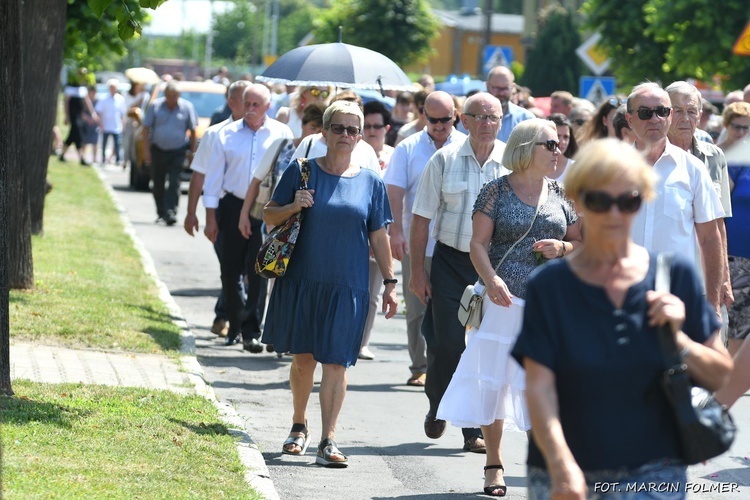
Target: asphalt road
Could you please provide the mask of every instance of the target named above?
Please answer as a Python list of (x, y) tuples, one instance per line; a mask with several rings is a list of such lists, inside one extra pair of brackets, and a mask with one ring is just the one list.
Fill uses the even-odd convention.
[[(127, 185), (127, 172), (108, 165), (102, 172), (154, 262), (160, 279), (165, 283), (181, 310), (196, 339), (197, 358), (218, 398), (232, 404), (243, 419), (247, 430), (261, 449), (280, 497), (284, 499), (378, 499), (465, 498), (482, 497), (484, 455), (463, 452), (461, 430), (451, 426), (440, 440), (430, 440), (424, 434), (422, 424), (429, 404), (421, 388), (406, 387), (409, 363), (403, 314), (387, 320), (380, 314), (376, 320), (370, 346), (376, 357), (374, 361), (360, 361), (348, 371), (348, 390), (337, 428), (337, 443), (351, 460), (348, 469), (327, 469), (314, 465), (315, 448), (320, 436), (320, 415), (317, 397), (320, 369), (316, 372), (316, 385), (309, 404), (309, 426), (313, 439), (305, 457), (281, 455), (281, 446), (291, 426), (291, 393), (287, 382), (291, 357), (277, 358), (275, 354), (248, 354), (238, 346), (226, 347), (210, 331), (215, 300), (220, 288), (219, 265), (210, 242), (201, 234), (191, 238), (182, 227), (187, 196), (182, 196), (178, 224), (172, 227), (154, 223), (156, 216), (152, 194), (133, 192)], [(731, 451), (703, 466), (689, 468), (689, 480), (697, 484), (689, 498), (750, 498), (750, 437), (745, 429), (750, 429), (750, 399), (746, 395), (735, 407), (733, 413), (741, 431)], [(507, 433), (503, 439), (503, 457), (509, 498), (526, 498), (525, 462), (527, 441), (525, 433)], [(199, 217), (203, 222), (203, 207), (199, 205)]]

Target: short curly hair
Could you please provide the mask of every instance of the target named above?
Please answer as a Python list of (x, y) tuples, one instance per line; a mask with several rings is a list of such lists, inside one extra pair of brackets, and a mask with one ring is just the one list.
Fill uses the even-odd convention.
[(750, 103), (742, 102), (736, 102), (729, 105), (725, 108), (722, 114), (722, 122), (725, 128), (728, 128), (731, 123), (735, 118), (742, 117), (750, 117)]

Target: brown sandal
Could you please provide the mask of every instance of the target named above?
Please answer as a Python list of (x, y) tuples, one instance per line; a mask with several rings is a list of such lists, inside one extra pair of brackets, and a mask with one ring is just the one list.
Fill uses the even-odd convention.
[(408, 386), (425, 387), (426, 374), (417, 372), (419, 373), (415, 373), (407, 380), (406, 385)]

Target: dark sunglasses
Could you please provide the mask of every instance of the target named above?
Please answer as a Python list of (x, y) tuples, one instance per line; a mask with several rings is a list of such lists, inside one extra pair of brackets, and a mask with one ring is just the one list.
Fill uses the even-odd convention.
[(379, 130), (384, 128), (386, 126), (383, 124), (365, 124), (363, 127), (364, 130), (368, 130), (372, 129)]
[(351, 126), (348, 127), (341, 124), (330, 124), (328, 128), (332, 132), (337, 135), (342, 135), (345, 131), (350, 136), (354, 137), (360, 133), (360, 128)]
[(323, 99), (327, 98), (330, 94), (328, 90), (322, 90), (314, 88), (310, 90), (310, 94), (315, 97), (321, 96)]
[(665, 118), (669, 116), (672, 110), (670, 107), (663, 106), (659, 106), (654, 108), (647, 108), (643, 107), (636, 110), (631, 110), (630, 113), (637, 112), (637, 115), (640, 120), (650, 120), (654, 114), (661, 118)]
[(571, 122), (577, 124), (575, 125), (581, 126), (585, 124), (587, 120), (582, 118), (578, 118), (578, 119), (571, 120)]
[(453, 116), (450, 116), (439, 118), (430, 117), (425, 110), (424, 114), (426, 119), (432, 124), (442, 123), (444, 124), (450, 122), (454, 120)]
[(586, 208), (596, 213), (604, 213), (609, 211), (613, 205), (617, 205), (618, 209), (621, 213), (633, 213), (638, 211), (642, 202), (642, 196), (637, 190), (614, 197), (605, 192), (599, 191), (589, 191), (584, 193), (582, 198)]
[(559, 148), (559, 142), (554, 140), (548, 140), (544, 142), (535, 142), (535, 145), (543, 145), (548, 151), (553, 152), (557, 149)]

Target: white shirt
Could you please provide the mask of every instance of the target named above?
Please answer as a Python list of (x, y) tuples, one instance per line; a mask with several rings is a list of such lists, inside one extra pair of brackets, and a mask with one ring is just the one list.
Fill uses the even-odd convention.
[(204, 192), (208, 192), (213, 189), (214, 191), (218, 188), (208, 185), (209, 181), (215, 183), (221, 180), (221, 176), (215, 175), (209, 176), (207, 175), (211, 168), (215, 168), (222, 165), (218, 163), (211, 164), (211, 155), (220, 130), (234, 121), (231, 115), (229, 118), (206, 129), (199, 143), (190, 167), (193, 171), (204, 174)]
[(219, 130), (218, 135), (214, 142), (209, 162), (210, 167), (207, 172), (204, 187), (203, 203), (206, 208), (217, 208), (221, 197), (228, 192), (240, 199), (244, 199), (255, 169), (268, 148), (279, 138), (292, 138), (292, 134), (287, 126), (273, 119), (266, 117), (262, 126), (256, 132), (249, 128), (243, 119), (230, 123)]
[(667, 142), (665, 151), (653, 167), (659, 178), (654, 186), (657, 198), (650, 203), (645, 203), (635, 217), (631, 229), (631, 236), (634, 242), (653, 252), (672, 252), (682, 254), (698, 267), (700, 263), (695, 228), (695, 223), (705, 223), (724, 216), (724, 210), (707, 171), (702, 162), (689, 153)]
[(122, 133), (124, 120), (127, 114), (127, 109), (124, 97), (116, 92), (114, 95), (109, 94), (104, 98), (98, 101), (95, 106), (95, 112), (99, 115), (102, 122), (102, 130), (106, 133)]
[[(395, 146), (390, 162), (383, 179), (386, 185), (392, 185), (405, 190), (403, 202), (402, 221), (403, 234), (408, 240), (410, 232), (412, 217), (412, 210), (422, 172), (430, 159), (438, 150), (426, 129), (408, 137)], [(467, 136), (454, 128), (444, 145), (447, 146), (466, 137)], [(431, 236), (428, 240), (426, 256), (432, 257), (435, 241)]]
[(505, 144), (497, 139), (493, 149), (484, 165), (480, 165), (475, 155), (468, 136), (442, 148), (433, 155), (426, 166), (420, 180), (412, 210), (413, 214), (435, 221), (432, 235), (435, 240), (463, 252), (469, 252), (469, 245), (473, 231), (471, 221), (474, 204), (481, 188), (488, 182), (511, 172), (501, 165)]
[[(297, 148), (292, 157), (292, 160), (305, 157), (310, 158), (324, 157), (327, 151), (327, 146), (321, 133), (305, 137)], [(353, 151), (351, 160), (353, 164), (379, 172), (380, 167), (377, 155), (372, 147), (362, 139), (356, 145)], [(308, 147), (312, 142), (309, 153), (307, 153)]]

